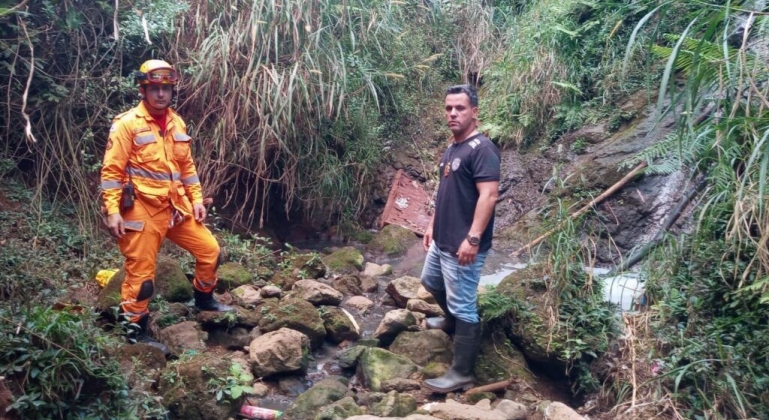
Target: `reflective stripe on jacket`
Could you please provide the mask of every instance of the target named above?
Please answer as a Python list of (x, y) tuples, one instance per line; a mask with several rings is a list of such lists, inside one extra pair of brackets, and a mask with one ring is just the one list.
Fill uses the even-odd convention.
[(116, 117), (110, 130), (101, 173), (101, 186), (104, 203), (108, 214), (119, 213), (119, 203), (122, 186), (131, 178), (139, 200), (151, 207), (154, 214), (171, 205), (187, 216), (192, 215), (192, 204), (203, 203), (202, 189), (192, 157), (190, 145), (192, 139), (186, 132), (186, 125), (179, 115), (169, 108), (167, 115), (166, 132), (161, 135), (159, 127), (147, 110), (142, 101), (138, 106)]

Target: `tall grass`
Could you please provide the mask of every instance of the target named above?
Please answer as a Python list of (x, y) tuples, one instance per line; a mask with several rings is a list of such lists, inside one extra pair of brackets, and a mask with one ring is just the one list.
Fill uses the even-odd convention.
[[(670, 113), (676, 117), (679, 129), (677, 135), (641, 154), (638, 159), (652, 161), (657, 168), (689, 169), (706, 177), (709, 187), (701, 201), (693, 233), (667, 248), (675, 253), (660, 252), (646, 265), (649, 278), (648, 291), (657, 319), (650, 334), (657, 344), (652, 357), (662, 360), (666, 367), (657, 379), (645, 385), (657, 386), (671, 396), (678, 406), (679, 418), (769, 418), (766, 350), (767, 329), (764, 316), (769, 298), (769, 257), (767, 249), (769, 215), (766, 204), (766, 170), (769, 165), (769, 119), (766, 115), (769, 68), (766, 47), (767, 21), (763, 13), (751, 15), (749, 2), (704, 3), (686, 2), (688, 6), (697, 6), (684, 30), (677, 34), (669, 34), (651, 51), (666, 63), (659, 91), (660, 98), (668, 97), (670, 105), (660, 100), (658, 107), (661, 116)], [(736, 31), (747, 17), (757, 17), (749, 34)], [(663, 3), (652, 14), (673, 13), (672, 4)]]
[(361, 208), (367, 191), (360, 186), (370, 179), (382, 157), (382, 140), (375, 128), (381, 123), (378, 116), (399, 103), (402, 89), (419, 87), (419, 82), (426, 77), (419, 65), (429, 64), (432, 55), (428, 49), (408, 44), (401, 38), (420, 33), (407, 25), (410, 5), (383, 1), (251, 1), (231, 0), (217, 3), (200, 3), (183, 20), (178, 36), (186, 42), (175, 47), (172, 53), (188, 75), (180, 88), (183, 98), (180, 108), (183, 114), (195, 116), (194, 127), (199, 146), (199, 170), (210, 192), (226, 190), (226, 204), (235, 204), (238, 218), (265, 222), (271, 192), (278, 191), (281, 204), (288, 212), (299, 199), (305, 211), (340, 216), (343, 207)]
[[(642, 16), (646, 2), (589, 2), (578, 0), (547, 0), (541, 1), (520, 2), (522, 6), (511, 11), (504, 35), (504, 48), (485, 73), (485, 102), (483, 107), (488, 113), (482, 116), (484, 121), (483, 129), (503, 143), (518, 146), (530, 145), (541, 139), (552, 137), (564, 131), (579, 128), (588, 118), (586, 110), (590, 107), (610, 106), (631, 84), (619, 79), (622, 48), (635, 22)], [(644, 57), (641, 53), (632, 56), (633, 63), (641, 63)], [(643, 79), (644, 75), (635, 71), (632, 79)]]

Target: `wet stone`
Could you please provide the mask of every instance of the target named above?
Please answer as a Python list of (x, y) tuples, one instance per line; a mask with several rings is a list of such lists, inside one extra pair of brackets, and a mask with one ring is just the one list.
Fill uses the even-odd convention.
[(352, 296), (346, 301), (342, 304), (356, 310), (361, 313), (366, 311), (370, 309), (370, 308), (374, 306), (374, 302), (371, 300), (363, 296)]
[(422, 282), (418, 278), (409, 276), (404, 276), (393, 280), (388, 284), (385, 290), (389, 296), (393, 298), (398, 306), (404, 309), (409, 299), (417, 298), (417, 292)]
[(266, 285), (260, 289), (260, 294), (265, 298), (280, 298), (282, 294), (282, 289), (276, 286), (272, 285)]
[(413, 391), (421, 389), (421, 383), (416, 380), (404, 378), (396, 378), (391, 380), (385, 381), (382, 386), (382, 391), (385, 392), (396, 391), (402, 393)]

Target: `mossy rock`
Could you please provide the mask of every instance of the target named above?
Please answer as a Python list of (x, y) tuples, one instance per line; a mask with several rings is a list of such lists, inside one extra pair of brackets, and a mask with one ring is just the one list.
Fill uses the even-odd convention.
[(417, 404), (415, 399), (412, 395), (399, 393), (396, 391), (391, 391), (386, 394), (375, 393), (372, 399), (373, 401), (370, 408), (371, 413), (378, 416), (391, 418), (394, 417), (405, 417), (417, 410)]
[(448, 370), (450, 366), (448, 364), (437, 362), (430, 362), (423, 368), (422, 373), (424, 379), (430, 379), (439, 377), (445, 374)]
[(315, 306), (303, 299), (291, 298), (286, 298), (279, 301), (276, 299), (266, 299), (258, 310), (261, 314), (261, 318), (259, 322), (259, 327), (262, 332), (266, 332), (275, 331), (281, 328), (289, 328), (304, 333), (310, 340), (312, 349), (316, 349), (320, 347), (325, 339), (326, 335), (326, 329), (318, 311)]
[(493, 402), (497, 399), (496, 395), (492, 392), (477, 392), (479, 393), (470, 394), (466, 396), (466, 404), (472, 405), (476, 404), (482, 400), (487, 399)]
[(419, 369), (417, 365), (404, 356), (398, 355), (387, 350), (379, 348), (367, 348), (360, 357), (358, 365), (358, 369), (365, 384), (369, 386), (372, 391), (381, 391), (383, 385), (386, 381), (397, 378), (408, 378)]
[[(612, 323), (618, 321), (613, 317), (605, 317), (605, 324), (600, 331), (596, 330), (594, 334), (583, 334), (583, 336), (575, 336), (575, 332), (566, 325), (556, 329), (550, 327), (551, 303), (547, 298), (547, 290), (545, 266), (538, 264), (513, 273), (501, 281), (496, 291), (521, 303), (516, 310), (512, 311), (502, 326), (508, 337), (526, 356), (530, 363), (535, 363), (554, 375), (563, 375), (572, 361), (563, 359), (561, 355), (570, 344), (568, 340), (579, 339), (583, 341), (583, 351), (591, 351), (597, 354), (601, 353), (601, 348), (607, 346), (599, 341), (609, 339), (602, 330), (611, 333)], [(611, 312), (610, 308), (604, 308), (604, 312)]]
[(361, 336), (354, 323), (342, 308), (331, 306), (320, 306), (319, 312), (324, 323), (327, 337), (330, 341), (337, 344), (345, 340), (354, 341)]
[(244, 285), (250, 284), (253, 280), (252, 276), (247, 269), (240, 264), (235, 262), (229, 262), (220, 266), (217, 271), (218, 280), (216, 288), (217, 292), (222, 293), (228, 290), (232, 290)]
[(281, 288), (282, 290), (287, 291), (292, 289), (294, 285), (299, 279), (296, 275), (286, 271), (277, 272), (269, 279), (271, 283)]
[(531, 265), (525, 269), (513, 272), (502, 280), (496, 288), (497, 292), (514, 300), (531, 303), (532, 311), (512, 313), (505, 325), (505, 330), (508, 336), (523, 352), (532, 362), (564, 372), (567, 366), (566, 362), (559, 359), (558, 354), (552, 349), (555, 348), (549, 340), (559, 341), (558, 334), (552, 335), (547, 326), (548, 315), (546, 302), (544, 302), (545, 293), (539, 290), (544, 274), (542, 266), (538, 265)]
[[(211, 381), (219, 381), (230, 376), (230, 367), (235, 362), (228, 358), (216, 355), (198, 354), (188, 359), (184, 358), (168, 364), (164, 371), (160, 376), (159, 391), (163, 398), (164, 405), (169, 411), (171, 417), (188, 420), (218, 420), (235, 416), (240, 404), (223, 399), (217, 402), (215, 393), (211, 393), (209, 388)], [(244, 371), (248, 371), (248, 367), (243, 367)]]
[(344, 398), (348, 392), (347, 384), (342, 381), (341, 378), (329, 377), (318, 382), (308, 390), (297, 397), (293, 405), (286, 410), (284, 418), (287, 420), (302, 420), (313, 419), (318, 413), (320, 409)]
[(353, 416), (366, 414), (366, 410), (356, 404), (354, 399), (351, 397), (345, 397), (329, 405), (321, 408), (320, 412), (315, 416), (313, 420), (337, 420), (346, 419)]
[(371, 232), (367, 230), (356, 230), (350, 234), (351, 239), (357, 242), (364, 244), (368, 244), (374, 239), (375, 235)]
[(360, 251), (353, 247), (343, 247), (336, 250), (330, 254), (322, 257), (322, 260), (329, 269), (331, 271), (338, 274), (356, 274), (363, 269), (364, 257)]
[(371, 252), (382, 253), (388, 256), (394, 257), (404, 255), (411, 245), (417, 241), (418, 239), (414, 233), (400, 226), (394, 225), (387, 225), (375, 235), (374, 239), (368, 244), (368, 248)]
[(506, 336), (502, 329), (495, 329), (488, 336), (484, 336), (481, 345), (481, 351), (475, 366), (475, 373), (479, 385), (487, 384), (506, 380), (513, 376), (530, 384), (536, 383), (536, 379), (530, 371), (523, 353), (518, 349), (514, 345)]
[[(170, 258), (163, 256), (159, 256), (157, 260), (154, 286), (154, 291), (151, 299), (160, 294), (167, 302), (186, 302), (192, 299), (193, 295), (193, 286), (184, 273), (178, 262)], [(121, 293), (122, 285), (125, 279), (125, 268), (123, 267), (111, 278), (109, 282), (101, 291), (97, 300), (96, 309), (101, 312), (109, 312), (111, 308), (118, 306), (121, 301)]]
[(296, 270), (300, 279), (316, 279), (325, 277), (326, 273), (326, 267), (319, 255), (315, 254), (295, 254), (290, 257), (290, 270), (292, 273)]

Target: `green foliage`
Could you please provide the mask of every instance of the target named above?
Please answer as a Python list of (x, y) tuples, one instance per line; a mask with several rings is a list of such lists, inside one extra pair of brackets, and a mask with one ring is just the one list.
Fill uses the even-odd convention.
[[(252, 374), (246, 370), (238, 363), (233, 362), (230, 366), (228, 375), (224, 378), (215, 376), (208, 380), (208, 386), (209, 392), (215, 394), (217, 401), (228, 400), (234, 402), (238, 402), (242, 396), (253, 393), (253, 385), (254, 378)], [(206, 372), (206, 367), (202, 366), (203, 371)]]
[[(661, 117), (669, 115), (678, 123), (678, 131), (628, 162), (649, 161), (652, 173), (667, 173), (686, 168), (706, 179), (708, 188), (701, 198), (695, 219), (696, 227), (689, 237), (671, 238), (653, 253), (645, 268), (647, 291), (655, 321), (649, 330), (656, 345), (650, 357), (659, 360), (664, 368), (653, 384), (673, 396), (679, 413), (686, 418), (769, 418), (769, 390), (766, 351), (769, 346), (766, 313), (769, 255), (767, 249), (766, 170), (769, 165), (769, 119), (766, 115), (764, 99), (757, 99), (755, 87), (769, 74), (766, 57), (752, 48), (736, 49), (728, 40), (737, 15), (745, 5), (741, 2), (719, 4), (684, 2), (687, 8), (696, 7), (696, 15), (686, 15), (686, 27), (675, 35), (666, 34), (652, 50), (655, 56), (666, 63), (659, 91), (658, 111)], [(754, 35), (765, 39), (767, 32), (765, 18), (755, 22)], [(655, 12), (667, 17), (674, 13), (680, 17), (678, 10), (663, 2)]]
[(0, 249), (0, 266), (4, 272), (0, 279), (0, 298), (13, 304), (23, 306), (34, 302), (44, 304), (51, 302), (59, 296), (73, 280), (91, 279), (98, 269), (105, 268), (105, 264), (111, 267), (118, 257), (115, 247), (97, 257), (94, 250), (102, 247), (101, 243), (90, 238), (85, 231), (73, 224), (74, 209), (65, 207), (53, 208), (50, 203), (43, 203), (39, 212), (31, 211), (25, 203), (30, 203), (30, 191), (23, 185), (12, 179), (6, 179), (0, 190), (0, 196), (5, 196), (11, 204), (0, 212), (0, 235), (4, 242)]
[(219, 243), (224, 261), (238, 262), (250, 272), (254, 278), (259, 278), (266, 279), (270, 278), (278, 267), (279, 261), (278, 255), (279, 251), (272, 250), (273, 245), (271, 239), (252, 233), (247, 237), (222, 230), (216, 231), (216, 236)]
[(529, 318), (527, 315), (531, 310), (530, 305), (502, 294), (497, 291), (495, 286), (486, 286), (485, 291), (479, 294), (478, 300), (479, 313), (484, 323), (490, 323), (496, 320), (503, 319), (511, 313), (515, 313), (516, 319), (525, 321)]
[[(547, 291), (545, 301), (554, 315), (548, 328), (553, 336), (548, 341), (551, 349), (559, 354), (559, 359), (569, 362), (573, 393), (597, 391), (600, 382), (594, 377), (589, 368), (591, 362), (609, 350), (610, 343), (618, 337), (620, 332), (618, 312), (615, 305), (604, 301), (603, 284), (591, 274), (592, 264), (595, 258), (590, 237), (582, 238), (580, 233), (583, 229), (581, 220), (570, 218), (569, 207), (565, 201), (559, 199), (548, 209), (544, 219), (549, 221), (544, 228), (556, 230), (546, 239), (547, 254), (542, 263), (544, 267), (544, 280)], [(566, 188), (565, 181), (556, 179), (559, 188)]]
[(483, 127), (502, 142), (520, 145), (531, 144), (546, 132), (550, 138), (564, 131), (578, 128), (590, 112), (583, 104), (595, 107), (612, 102), (646, 76), (634, 72), (630, 80), (622, 81), (618, 78), (620, 64), (619, 55), (632, 25), (645, 9), (644, 2), (621, 3), (574, 0), (563, 1), (549, 0), (536, 2), (527, 2), (513, 9), (505, 35), (505, 45), (500, 58), (485, 72), (482, 112)]
[(131, 389), (119, 367), (117, 360), (108, 356), (109, 349), (116, 347), (117, 343), (95, 326), (96, 315), (88, 311), (64, 310), (60, 311), (38, 308), (16, 312), (8, 310), (3, 305), (0, 310), (0, 376), (5, 376), (14, 397), (10, 409), (11, 414), (27, 419), (96, 419), (107, 418), (124, 419), (157, 418), (166, 414), (161, 405), (150, 396)]

